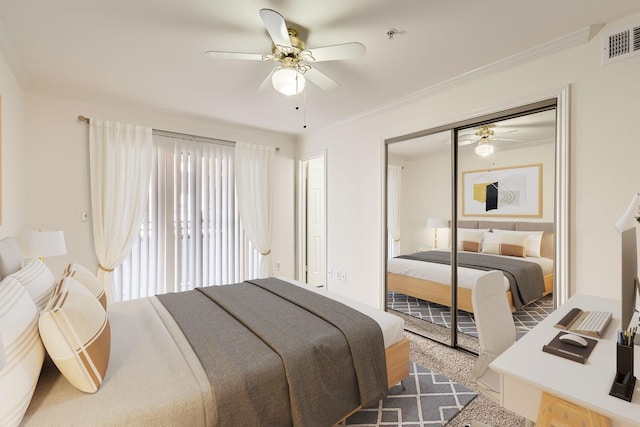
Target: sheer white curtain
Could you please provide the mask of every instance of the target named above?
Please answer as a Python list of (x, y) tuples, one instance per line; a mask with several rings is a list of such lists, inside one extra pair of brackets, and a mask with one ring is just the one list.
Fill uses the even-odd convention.
[(236, 146), (236, 190), (240, 215), (243, 225), (252, 244), (261, 253), (260, 266), (260, 278), (271, 276), (271, 268), (269, 260), (269, 255), (271, 251), (271, 170), (275, 152), (274, 147), (243, 143), (239, 142)]
[(104, 286), (108, 301), (113, 301), (113, 283), (112, 272), (125, 258), (138, 234), (139, 225), (143, 214), (148, 192), (152, 159), (152, 129), (135, 125), (90, 119), (90, 170), (93, 230), (95, 250), (99, 263), (98, 278)]
[(147, 208), (139, 229), (139, 238), (134, 244), (129, 256), (116, 273), (116, 290), (121, 299), (128, 300), (169, 292), (189, 290), (195, 287), (233, 283), (256, 277), (258, 273), (259, 255), (249, 242), (239, 218), (235, 187), (234, 146), (214, 140), (171, 133), (154, 131), (153, 139), (156, 150)]
[(400, 244), (400, 214), (402, 174), (402, 167), (397, 165), (388, 165), (387, 180), (387, 218), (388, 240), (388, 256), (393, 257), (399, 254)]

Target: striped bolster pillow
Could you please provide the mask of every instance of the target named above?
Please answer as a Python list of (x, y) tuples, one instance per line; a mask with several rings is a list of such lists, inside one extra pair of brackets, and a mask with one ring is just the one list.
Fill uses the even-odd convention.
[(18, 426), (24, 415), (33, 395), (44, 360), (44, 348), (38, 333), (38, 310), (34, 302), (21, 284), (14, 277), (6, 277), (0, 284), (0, 347), (4, 348), (5, 358), (4, 365), (0, 367), (0, 426)]
[(52, 299), (44, 312), (40, 315), (39, 328), (42, 340), (49, 355), (60, 371), (71, 384), (80, 390), (89, 393), (95, 393), (101, 385), (108, 367), (110, 352), (110, 328), (106, 312), (98, 300), (81, 284), (71, 277), (64, 277), (58, 287)]
[(43, 310), (49, 301), (53, 293), (55, 285), (55, 278), (53, 274), (46, 264), (35, 257), (29, 261), (24, 267), (17, 272), (14, 273), (10, 276), (17, 279), (25, 288), (35, 303), (39, 310)]

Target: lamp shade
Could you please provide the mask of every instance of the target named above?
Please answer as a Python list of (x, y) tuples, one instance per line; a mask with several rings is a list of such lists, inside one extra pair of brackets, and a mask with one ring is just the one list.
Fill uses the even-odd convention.
[(21, 248), (23, 257), (28, 258), (41, 258), (67, 254), (63, 230), (58, 230), (56, 231), (25, 231), (20, 237)]
[(615, 225), (616, 230), (620, 235), (622, 232), (634, 227), (636, 223), (639, 219), (640, 209), (640, 193), (636, 193), (633, 197), (629, 205), (626, 210), (618, 220)]
[(286, 68), (278, 68), (272, 75), (272, 84), (277, 91), (285, 95), (289, 96), (301, 93), (304, 89), (305, 85), (305, 79), (303, 75), (293, 68)]
[(493, 153), (494, 151), (494, 147), (490, 144), (487, 142), (482, 143), (482, 142), (477, 145), (475, 149), (475, 153), (480, 156), (485, 157)]
[(444, 228), (448, 227), (448, 220), (439, 218), (428, 218), (427, 221), (427, 228)]

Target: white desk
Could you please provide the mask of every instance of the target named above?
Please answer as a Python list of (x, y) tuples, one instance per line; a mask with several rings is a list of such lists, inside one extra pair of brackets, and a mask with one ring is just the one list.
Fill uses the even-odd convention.
[[(530, 420), (536, 421), (543, 390), (544, 391), (611, 418), (611, 426), (640, 426), (640, 379), (636, 385), (631, 403), (608, 395), (616, 370), (616, 334), (620, 327), (620, 305), (619, 301), (584, 295), (578, 295), (571, 298), (562, 306), (529, 332), (489, 365), (502, 375), (502, 406)], [(553, 326), (574, 306), (589, 311), (609, 311), (613, 313), (613, 319), (584, 365), (542, 351), (543, 345), (548, 343), (560, 331)], [(640, 346), (635, 345), (634, 375), (640, 377)]]

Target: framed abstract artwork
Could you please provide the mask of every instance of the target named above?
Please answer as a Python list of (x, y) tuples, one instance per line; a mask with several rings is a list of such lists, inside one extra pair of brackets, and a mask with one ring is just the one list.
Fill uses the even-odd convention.
[(462, 172), (462, 215), (469, 216), (542, 217), (542, 164), (528, 165)]

